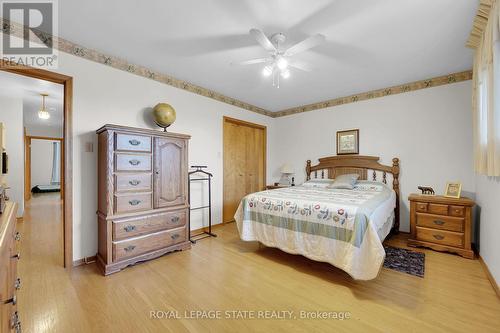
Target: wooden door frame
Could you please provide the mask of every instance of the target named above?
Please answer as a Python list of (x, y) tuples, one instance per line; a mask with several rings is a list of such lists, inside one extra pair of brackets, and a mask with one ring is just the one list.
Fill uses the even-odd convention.
[[(32, 140), (37, 140), (58, 141), (62, 144), (60, 148), (61, 152), (61, 171), (62, 171), (64, 167), (63, 154), (63, 138), (50, 137), (38, 136), (31, 136), (25, 134), (24, 140), (25, 146), (25, 180), (24, 178), (25, 188), (24, 198), (26, 202), (31, 199), (31, 152), (31, 144)], [(61, 188), (60, 191), (60, 195), (61, 199), (64, 199), (64, 174), (65, 173), (61, 172), (60, 179)]]
[[(263, 180), (262, 178), (264, 188), (260, 190), (264, 190), (267, 183), (267, 127), (263, 125), (234, 118), (223, 116), (223, 123), (222, 121), (223, 129), (223, 139), (222, 143), (223, 147), (222, 146), (223, 156), (223, 166), (224, 164), (224, 160), (225, 156), (224, 151), (224, 135), (225, 137), (224, 124), (227, 123), (232, 123), (237, 125), (260, 129), (263, 130), (263, 134), (264, 138), (263, 143), (263, 152), (264, 164)], [(225, 175), (224, 177), (225, 171), (223, 167), (223, 197), (222, 204), (223, 202), (222, 213), (222, 224), (226, 223), (223, 218), (224, 212), (224, 192), (225, 188), (224, 184), (225, 180)]]
[(39, 79), (63, 85), (64, 89), (64, 101), (63, 142), (63, 152), (62, 161), (63, 159), (62, 179), (64, 179), (64, 185), (61, 189), (63, 192), (63, 225), (64, 231), (63, 233), (64, 267), (70, 269), (73, 265), (73, 217), (72, 213), (73, 207), (73, 188), (72, 184), (73, 174), (73, 141), (72, 143), (73, 133), (72, 122), (73, 78), (66, 75), (46, 70), (16, 64), (1, 59), (0, 64), (0, 70), (37, 79)]

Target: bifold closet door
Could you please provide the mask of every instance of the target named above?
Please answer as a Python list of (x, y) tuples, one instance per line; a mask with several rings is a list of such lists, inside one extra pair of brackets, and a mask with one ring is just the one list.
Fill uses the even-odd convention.
[(224, 143), (224, 164), (223, 162), (224, 171), (223, 218), (223, 222), (229, 222), (234, 220), (234, 215), (242, 198), (247, 194), (263, 190), (265, 187), (265, 169), (266, 147), (266, 128), (263, 126), (249, 123), (225, 117), (223, 129)]

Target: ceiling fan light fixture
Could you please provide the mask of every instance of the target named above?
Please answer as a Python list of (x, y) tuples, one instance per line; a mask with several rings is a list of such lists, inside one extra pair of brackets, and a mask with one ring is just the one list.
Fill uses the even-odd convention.
[(277, 67), (281, 70), (285, 70), (288, 66), (288, 61), (283, 57), (279, 57), (276, 62)]
[(287, 69), (281, 72), (281, 74), (282, 78), (287, 79), (290, 77), (290, 70)]
[(38, 117), (41, 119), (46, 120), (50, 118), (50, 114), (47, 110), (45, 104), (45, 98), (49, 95), (47, 94), (41, 94), (42, 98), (42, 105), (39, 111), (38, 112)]
[(263, 72), (262, 72), (265, 77), (271, 76), (273, 72), (273, 68), (269, 65), (264, 67)]

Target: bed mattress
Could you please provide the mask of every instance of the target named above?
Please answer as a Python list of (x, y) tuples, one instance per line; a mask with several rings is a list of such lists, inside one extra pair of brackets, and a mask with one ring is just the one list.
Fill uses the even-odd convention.
[(301, 254), (314, 260), (327, 262), (345, 271), (355, 279), (370, 280), (377, 276), (386, 254), (381, 243), (390, 231), (394, 220), (394, 210), (396, 199), (394, 191), (384, 184), (376, 182), (360, 181), (353, 190), (318, 188), (300, 186), (259, 192), (248, 195), (241, 202), (235, 216), (241, 239), (247, 241), (258, 241), (267, 246), (276, 247), (293, 254)]

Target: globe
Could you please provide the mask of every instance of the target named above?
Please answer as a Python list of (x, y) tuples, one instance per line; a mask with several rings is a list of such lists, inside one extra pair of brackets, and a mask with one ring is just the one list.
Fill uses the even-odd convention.
[(176, 118), (176, 113), (174, 108), (170, 105), (166, 103), (158, 103), (153, 109), (153, 115), (155, 123), (160, 127), (162, 127), (166, 132), (166, 128), (168, 127), (175, 122)]

